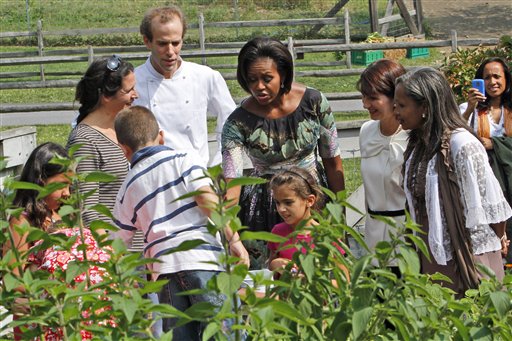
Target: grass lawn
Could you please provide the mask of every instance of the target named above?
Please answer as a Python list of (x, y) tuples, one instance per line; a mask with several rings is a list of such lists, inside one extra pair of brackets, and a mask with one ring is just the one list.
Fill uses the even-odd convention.
[[(71, 126), (66, 124), (62, 125), (36, 125), (37, 133), (37, 145), (46, 142), (54, 142), (62, 145), (66, 145), (69, 134), (71, 130)], [(345, 178), (346, 180), (346, 187), (349, 193), (351, 193), (361, 185), (362, 181), (359, 168), (360, 166), (360, 159), (358, 158), (344, 159)], [(355, 111), (357, 112), (339, 113), (335, 113), (335, 119), (338, 121), (345, 121), (365, 119), (369, 117), (366, 111)], [(216, 122), (215, 119), (208, 119), (208, 128), (210, 133), (214, 132)], [(1, 126), (0, 130), (6, 130), (15, 127), (5, 126)]]
[[(166, 5), (170, 2), (163, 0), (139, 0), (130, 2), (130, 12), (119, 1), (110, 0), (87, 2), (71, 1), (69, 6), (62, 6), (61, 0), (42, 0), (26, 2), (7, 1), (0, 8), (0, 16), (3, 20), (0, 31), (27, 31), (27, 6), (29, 7), (30, 29), (34, 31), (37, 19), (42, 18), (44, 31), (84, 28), (121, 27), (137, 27), (144, 13), (148, 8)], [(178, 4), (184, 11), (189, 23), (197, 23), (199, 13), (204, 13), (205, 22), (237, 20), (312, 18), (322, 17), (338, 0), (288, 1), (286, 7), (278, 0), (255, 1), (207, 0), (179, 0), (173, 3)], [(293, 27), (245, 28), (234, 29), (208, 28), (206, 32), (207, 41), (244, 41), (257, 35), (268, 35), (280, 38), (291, 36), (301, 39), (308, 38), (309, 26), (297, 26)], [(0, 103), (32, 103), (73, 102), (75, 94), (75, 88), (40, 88), (29, 89), (1, 90)], [(347, 92), (356, 91), (357, 75), (343, 77), (298, 77), (297, 81), (326, 93)], [(45, 50), (60, 49), (70, 46), (107, 45), (113, 37), (90, 36), (85, 38), (66, 36), (45, 37)], [(351, 21), (351, 34), (357, 34), (369, 32), (368, 9), (368, 0), (353, 0), (344, 7), (350, 11)], [(65, 145), (71, 128), (69, 125), (37, 126), (37, 144), (50, 141)], [(353, 190), (360, 184), (359, 159), (349, 159), (344, 162), (348, 189)], [(44, 66), (46, 72), (85, 72), (88, 63), (82, 62), (48, 64)], [(22, 38), (13, 38), (12, 41), (3, 40), (0, 52), (36, 50), (35, 45), (25, 46), (29, 40)], [(439, 64), (444, 57), (435, 49), (431, 49), (431, 54), (429, 58), (399, 60), (405, 66), (430, 65)], [(330, 52), (325, 53), (306, 53), (298, 63), (328, 61), (336, 61), (335, 53)], [(119, 39), (111, 44), (143, 45), (139, 34), (130, 34), (118, 35)], [(1, 66), (0, 72), (39, 72), (39, 65)], [(367, 119), (369, 114), (362, 112), (335, 113), (336, 121)], [(237, 61), (236, 57), (208, 57), (208, 64), (213, 68), (217, 65), (235, 65)], [(322, 38), (338, 38), (343, 35), (342, 27), (323, 27), (321, 34)], [(238, 98), (247, 96), (235, 80), (228, 80), (227, 83), (233, 97)], [(190, 29), (185, 38), (185, 42), (196, 42), (198, 36), (197, 29)], [(343, 69), (347, 66), (342, 65), (334, 67), (297, 67), (297, 70), (328, 69)], [(79, 79), (78, 75), (48, 76), (47, 80), (58, 79)], [(379, 11), (384, 12), (388, 0), (379, 0)], [(213, 132), (216, 120), (209, 120), (208, 125), (209, 132)], [(38, 77), (19, 78), (18, 81), (39, 81)], [(132, 61), (135, 67), (144, 62), (143, 60)], [(235, 72), (236, 68), (224, 69), (220, 72)], [(13, 79), (4, 79), (3, 82), (16, 81)], [(199, 58), (187, 60), (200, 62)], [(353, 65), (357, 69), (363, 66)]]

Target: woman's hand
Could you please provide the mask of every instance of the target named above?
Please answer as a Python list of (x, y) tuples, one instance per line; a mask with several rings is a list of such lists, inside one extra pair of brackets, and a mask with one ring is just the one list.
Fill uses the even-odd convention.
[(478, 103), (478, 102), (482, 102), (486, 100), (486, 97), (480, 92), (475, 88), (471, 88), (470, 90), (469, 88), (468, 99), (468, 110), (471, 106), (471, 111), (474, 111)]
[(508, 253), (508, 249), (510, 244), (510, 240), (508, 240), (507, 236), (505, 233), (501, 239), (500, 238), (502, 248), (501, 251), (502, 256), (505, 257)]
[(467, 101), (468, 105), (465, 112), (463, 113), (463, 117), (467, 120), (468, 120), (471, 114), (472, 113), (473, 113), (477, 106), (478, 102), (482, 102), (485, 101), (486, 97), (475, 88), (470, 88), (468, 93), (468, 97)]
[(482, 142), (486, 150), (492, 150), (493, 148), (493, 143), (491, 139), (489, 138), (481, 137)]

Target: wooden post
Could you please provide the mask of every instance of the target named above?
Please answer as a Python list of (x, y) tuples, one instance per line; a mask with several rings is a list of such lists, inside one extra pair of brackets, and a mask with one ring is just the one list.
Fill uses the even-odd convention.
[(403, 0), (396, 0), (396, 2), (400, 10), (400, 12), (404, 20), (409, 28), (411, 32), (414, 36), (418, 36), (419, 32), (416, 26), (413, 21), (411, 16)]
[[(202, 13), (201, 14), (200, 12), (198, 21), (199, 27), (199, 41), (201, 52), (204, 53), (205, 51), (205, 41), (204, 22), (204, 17)], [(203, 65), (206, 65), (207, 63), (206, 57), (204, 55), (201, 59)]]
[[(345, 40), (345, 44), (350, 44), (351, 40), (350, 35), (350, 18), (348, 9), (345, 9), (344, 14), (344, 24)], [(351, 68), (352, 67), (351, 58), (351, 51), (346, 51), (346, 64), (347, 68)]]
[[(388, 2), (386, 8), (385, 17), (391, 16), (393, 11), (393, 6), (394, 0), (388, 0)], [(383, 24), (381, 28), (381, 35), (383, 36), (387, 36), (387, 31), (389, 27), (389, 22), (387, 22)]]
[[(44, 53), (44, 45), (42, 29), (42, 20), (39, 19), (37, 23), (37, 31), (38, 51), (38, 55), (43, 57)], [(44, 66), (43, 64), (40, 64), (40, 78), (43, 83), (45, 81)]]
[(369, 0), (370, 24), (371, 22), (371, 32), (369, 33), (378, 32), (378, 17), (377, 4), (377, 0)]
[(457, 52), (458, 44), (457, 39), (458, 39), (457, 35), (457, 31), (455, 30), (451, 30), (451, 44), (452, 52)]
[(89, 44), (87, 48), (88, 52), (88, 65), (91, 65), (94, 59), (94, 54), (93, 47), (90, 45)]
[[(234, 21), (239, 21), (240, 19), (238, 5), (238, 0), (232, 0), (233, 4), (234, 12)], [(236, 30), (236, 37), (238, 40), (239, 34), (239, 29), (237, 25)]]
[(416, 17), (417, 27), (420, 34), (423, 33), (424, 33), (423, 26), (423, 15), (422, 4), (421, 0), (414, 0), (413, 3), (414, 3), (414, 7), (416, 11)]
[(293, 69), (294, 71), (294, 73), (293, 76), (295, 80), (295, 72), (296, 74), (295, 66), (296, 54), (295, 52), (293, 39), (290, 35), (288, 38), (288, 42), (287, 47), (288, 49), (291, 54), (294, 67)]
[[(343, 0), (339, 1), (328, 11), (324, 17), (324, 18), (328, 18), (335, 17), (336, 14), (347, 4), (349, 0)], [(325, 25), (323, 24), (317, 24), (311, 28), (308, 34), (309, 36), (313, 36), (318, 33), (320, 29)]]

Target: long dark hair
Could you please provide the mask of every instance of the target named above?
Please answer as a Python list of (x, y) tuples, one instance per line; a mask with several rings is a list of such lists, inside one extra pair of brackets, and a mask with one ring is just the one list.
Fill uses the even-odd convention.
[(396, 86), (403, 85), (406, 95), (419, 105), (423, 105), (426, 109), (423, 124), (421, 128), (411, 130), (409, 140), (408, 146), (405, 153), (405, 159), (407, 159), (414, 148), (421, 154), (428, 159), (432, 158), (440, 149), (442, 136), (445, 131), (452, 131), (458, 128), (464, 128), (472, 133), (472, 129), (467, 124), (460, 113), (452, 89), (442, 73), (432, 68), (426, 67), (411, 71), (399, 77), (396, 81)]
[[(63, 146), (52, 142), (48, 142), (40, 145), (33, 150), (25, 164), (21, 174), (20, 181), (33, 183), (42, 186), (46, 183), (47, 179), (53, 176), (66, 172), (66, 168), (61, 165), (50, 162), (56, 155), (67, 159), (68, 155)], [(28, 219), (33, 226), (42, 226), (45, 220), (48, 215), (48, 211), (43, 199), (37, 199), (38, 191), (27, 189), (17, 189), (13, 203), (15, 206), (24, 208)]]
[[(506, 82), (506, 86), (505, 90), (502, 94), (500, 104), (512, 111), (512, 101), (511, 84), (512, 80), (511, 71), (507, 63), (502, 58), (498, 57), (491, 57), (484, 60), (481, 64), (477, 70), (475, 74), (475, 78), (483, 79), (483, 74), (485, 66), (490, 63), (495, 62), (501, 64), (503, 69)], [(478, 102), (478, 109), (488, 108), (491, 99), (488, 95), (484, 102)]]
[(113, 97), (122, 86), (122, 81), (129, 73), (134, 71), (133, 65), (130, 63), (118, 58), (119, 64), (118, 68), (114, 72), (107, 68), (107, 63), (110, 58), (102, 58), (94, 61), (88, 68), (86, 72), (77, 85), (75, 98), (81, 105), (77, 119), (78, 124), (91, 112), (96, 109), (100, 101), (100, 96)]

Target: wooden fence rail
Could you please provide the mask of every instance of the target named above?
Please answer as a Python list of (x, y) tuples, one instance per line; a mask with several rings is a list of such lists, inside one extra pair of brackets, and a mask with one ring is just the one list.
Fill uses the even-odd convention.
[[(204, 28), (241, 28), (262, 27), (285, 26), (292, 26), (315, 25), (319, 24), (326, 25), (330, 25), (343, 24), (343, 18), (339, 17), (333, 18), (319, 18), (271, 20), (245, 21), (208, 22), (204, 21), (203, 24)], [(76, 29), (53, 31), (32, 31), (10, 32), (0, 32), (0, 39), (4, 38), (25, 37), (49, 36), (53, 35), (66, 36), (72, 36), (120, 34), (135, 33), (139, 33), (139, 27), (130, 27), (128, 28), (110, 28), (88, 29)], [(187, 25), (187, 29), (199, 29), (199, 23), (191, 23)]]

